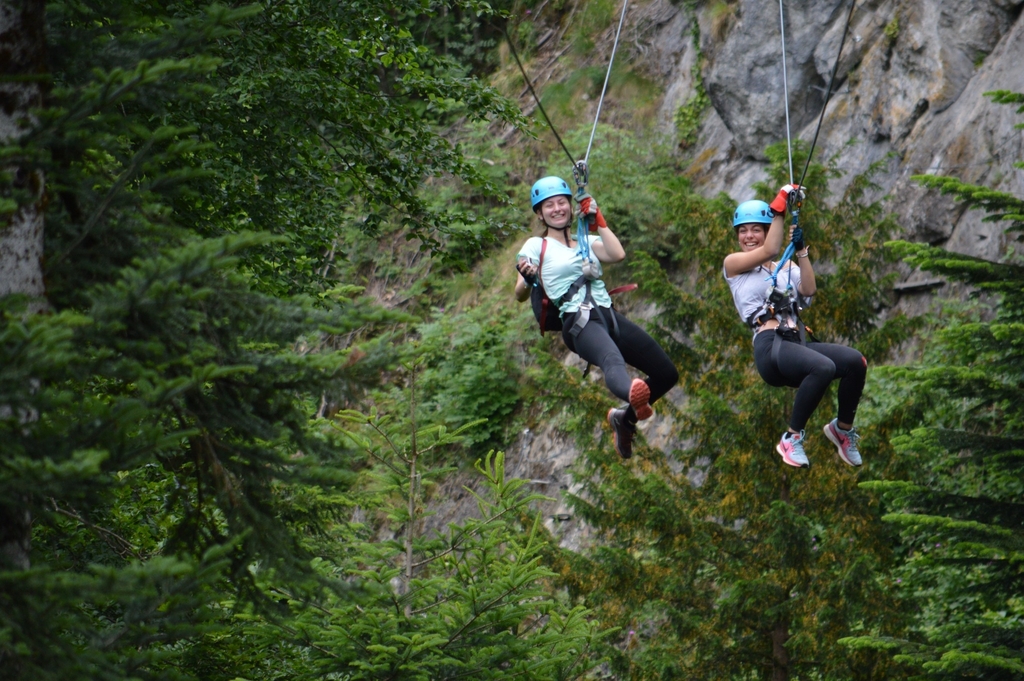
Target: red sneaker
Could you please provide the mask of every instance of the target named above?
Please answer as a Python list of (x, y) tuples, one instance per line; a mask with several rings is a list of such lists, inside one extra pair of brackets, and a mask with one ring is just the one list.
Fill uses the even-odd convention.
[(645, 420), (649, 418), (653, 415), (653, 408), (649, 405), (650, 395), (650, 389), (646, 381), (639, 379), (633, 379), (629, 393), (629, 402), (637, 416), (637, 420)]

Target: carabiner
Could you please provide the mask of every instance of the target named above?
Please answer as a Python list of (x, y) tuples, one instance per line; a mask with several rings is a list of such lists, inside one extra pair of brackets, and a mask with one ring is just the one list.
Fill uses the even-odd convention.
[(587, 186), (589, 177), (589, 171), (585, 160), (579, 160), (573, 167), (573, 176), (578, 188), (578, 192), (581, 193), (582, 188)]

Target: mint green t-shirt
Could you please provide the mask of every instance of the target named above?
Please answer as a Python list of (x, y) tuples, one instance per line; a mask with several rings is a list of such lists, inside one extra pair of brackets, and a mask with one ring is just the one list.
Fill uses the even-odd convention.
[[(541, 275), (545, 290), (551, 300), (557, 300), (567, 292), (572, 284), (582, 275), (583, 258), (577, 253), (577, 248), (570, 248), (553, 238), (548, 238)], [(542, 241), (542, 237), (531, 237), (524, 244), (517, 256), (517, 261), (525, 256), (533, 265), (539, 264)], [(595, 303), (602, 307), (612, 307), (612, 302), (602, 279), (596, 279), (591, 282), (591, 292)], [(585, 298), (586, 290), (583, 286), (572, 299), (563, 303), (560, 307), (561, 316), (577, 311)], [(602, 240), (596, 235), (587, 235), (590, 246)], [(592, 253), (592, 259), (597, 263), (597, 258)]]

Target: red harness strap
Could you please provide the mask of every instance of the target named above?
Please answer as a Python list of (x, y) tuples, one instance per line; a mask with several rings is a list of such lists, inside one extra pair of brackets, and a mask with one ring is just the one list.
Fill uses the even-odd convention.
[(546, 237), (542, 237), (542, 244), (537, 273), (537, 278), (543, 294), (541, 305), (541, 312), (539, 321), (539, 326), (540, 334), (543, 335), (545, 331), (544, 325), (548, 312), (548, 307), (551, 301), (547, 295), (542, 280), (542, 271), (544, 256), (547, 244)]

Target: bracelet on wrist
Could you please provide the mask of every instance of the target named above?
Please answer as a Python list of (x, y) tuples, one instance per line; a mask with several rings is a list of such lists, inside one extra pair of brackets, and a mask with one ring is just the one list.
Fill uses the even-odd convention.
[(806, 249), (801, 253), (796, 253), (796, 257), (799, 258), (807, 258), (809, 255), (809, 251), (810, 250)]

